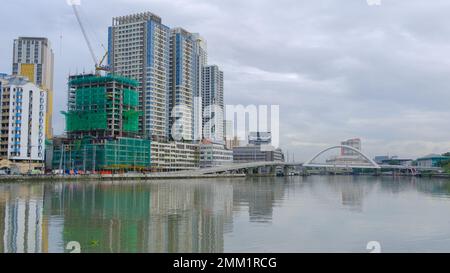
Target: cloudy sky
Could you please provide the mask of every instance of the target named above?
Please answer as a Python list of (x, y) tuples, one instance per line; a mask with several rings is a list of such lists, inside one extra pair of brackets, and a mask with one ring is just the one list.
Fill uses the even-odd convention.
[[(208, 40), (209, 62), (220, 66), (225, 73), (226, 104), (280, 104), (282, 148), (287, 149), (299, 160), (305, 160), (321, 149), (347, 138), (360, 137), (363, 141), (363, 150), (371, 156), (386, 154), (413, 157), (450, 151), (450, 20), (448, 16), (450, 0), (381, 0), (381, 6), (369, 6), (365, 0), (134, 0), (82, 0), (80, 12), (87, 27), (98, 56), (103, 54), (102, 44), (107, 45), (107, 30), (112, 17), (137, 12), (150, 11), (162, 17), (163, 23), (171, 27), (181, 26), (192, 32), (198, 32)], [(93, 64), (72, 11), (65, 0), (2, 0), (1, 29), (0, 52), (0, 71), (11, 73), (13, 39), (19, 36), (45, 36), (51, 40), (55, 54), (55, 104), (54, 131), (58, 134), (64, 131), (64, 121), (59, 112), (65, 110), (67, 74), (92, 71)]]

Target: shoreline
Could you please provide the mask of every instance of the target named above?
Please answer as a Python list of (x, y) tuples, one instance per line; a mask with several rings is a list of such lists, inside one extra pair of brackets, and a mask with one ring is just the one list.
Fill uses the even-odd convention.
[(74, 182), (83, 181), (115, 181), (138, 180), (148, 181), (153, 180), (167, 180), (174, 179), (189, 180), (196, 179), (219, 178), (244, 178), (247, 176), (244, 174), (210, 175), (202, 175), (170, 174), (146, 175), (85, 175), (71, 176), (67, 175), (63, 176), (59, 175), (45, 176), (8, 176), (0, 177), (0, 184), (4, 182), (8, 183), (13, 182), (28, 182), (32, 181), (41, 182), (69, 182), (76, 181)]
[[(186, 180), (198, 179), (231, 178), (263, 177), (276, 177), (274, 176), (248, 176), (245, 174), (225, 174), (205, 175), (191, 174), (193, 175), (183, 174), (151, 174), (147, 175), (141, 174), (133, 174), (131, 175), (79, 175), (75, 176), (63, 175), (39, 176), (41, 175), (32, 176), (34, 175), (24, 176), (6, 176), (0, 177), (0, 183), (17, 183), (34, 181), (39, 182), (69, 182), (76, 181), (74, 182), (85, 181), (115, 181), (140, 180), (144, 181), (161, 180), (171, 180), (175, 179)], [(427, 178), (446, 178), (450, 179), (450, 174), (436, 174), (432, 175), (424, 175), (416, 176), (414, 177)], [(398, 175), (396, 176), (392, 175), (378, 175), (385, 177), (412, 177), (414, 176)], [(355, 175), (358, 176), (374, 176), (372, 175)], [(286, 176), (289, 177), (297, 177), (295, 176)]]

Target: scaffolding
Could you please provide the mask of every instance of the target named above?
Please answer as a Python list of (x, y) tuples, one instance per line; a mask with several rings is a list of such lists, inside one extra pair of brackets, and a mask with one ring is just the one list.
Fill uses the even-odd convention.
[(121, 76), (112, 74), (110, 74), (106, 76), (86, 75), (81, 75), (73, 77), (72, 78), (69, 82), (69, 85), (77, 85), (88, 84), (92, 85), (99, 84), (103, 84), (114, 81), (120, 83), (120, 84), (129, 85), (135, 87), (135, 88), (139, 86), (139, 82), (135, 80)]
[(136, 89), (139, 85), (137, 81), (116, 75), (99, 76), (90, 74), (71, 76), (69, 80), (68, 112), (63, 112), (66, 118), (67, 139), (53, 146), (53, 169), (64, 170), (75, 170), (88, 172), (109, 171), (115, 172), (120, 171), (136, 171), (149, 170), (151, 161), (150, 150), (150, 140), (139, 138), (139, 119), (142, 113), (139, 109), (139, 96)]
[(66, 130), (71, 138), (79, 138), (89, 135), (99, 137), (128, 137), (137, 135), (139, 131), (139, 119), (142, 114), (139, 110), (139, 96), (136, 90), (138, 83), (131, 79), (113, 75), (103, 76), (85, 75), (73, 76), (69, 82), (69, 112), (63, 112), (66, 118)]

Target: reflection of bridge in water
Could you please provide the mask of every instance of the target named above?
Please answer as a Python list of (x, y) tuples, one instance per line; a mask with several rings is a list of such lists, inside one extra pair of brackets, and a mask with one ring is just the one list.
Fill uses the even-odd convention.
[[(200, 175), (227, 173), (261, 174), (264, 169), (269, 169), (269, 173), (274, 175), (277, 169), (282, 168), (285, 176), (294, 168), (301, 168), (302, 170), (313, 169), (343, 169), (347, 170), (362, 169), (371, 169), (378, 173), (381, 171), (403, 171), (415, 175), (419, 174), (422, 171), (440, 171), (442, 168), (432, 167), (409, 166), (401, 165), (379, 165), (362, 152), (350, 146), (340, 145), (336, 145), (328, 148), (320, 152), (309, 160), (303, 163), (271, 162), (256, 162), (233, 164), (218, 167), (195, 170), (188, 173), (194, 173)], [(368, 162), (359, 162), (355, 164), (339, 164), (315, 163), (314, 161), (322, 155), (327, 152), (334, 149), (342, 149), (342, 148), (351, 150), (355, 152)]]

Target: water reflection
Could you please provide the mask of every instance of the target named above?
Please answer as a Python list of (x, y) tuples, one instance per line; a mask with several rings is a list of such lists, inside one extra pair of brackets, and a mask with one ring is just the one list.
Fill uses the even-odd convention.
[[(65, 245), (71, 241), (80, 242), (83, 252), (216, 252), (245, 250), (244, 240), (248, 231), (261, 243), (267, 243), (267, 249), (259, 249), (257, 243), (252, 251), (276, 251), (275, 243), (272, 250), (267, 235), (278, 238), (278, 242), (289, 244), (291, 240), (278, 232), (277, 227), (297, 229), (301, 225), (306, 228), (306, 210), (311, 214), (333, 213), (347, 210), (350, 214), (338, 214), (342, 217), (348, 217), (347, 221), (358, 219), (358, 215), (370, 216), (371, 211), (365, 208), (365, 199), (376, 198), (382, 202), (404, 194), (413, 193), (433, 200), (447, 209), (450, 192), (449, 181), (422, 179), (331, 176), (302, 178), (260, 178), (236, 180), (220, 179), (215, 180), (143, 182), (65, 183), (0, 184), (0, 252), (65, 252)], [(297, 243), (328, 249), (319, 239), (303, 239), (299, 235)], [(280, 249), (301, 251), (309, 248), (290, 245)], [(390, 221), (402, 221), (390, 217), (390, 212), (385, 210), (384, 215)], [(383, 227), (387, 228), (393, 223), (386, 221)], [(436, 227), (441, 232), (450, 232), (444, 228)], [(335, 232), (326, 229), (322, 235)], [(350, 245), (342, 249), (351, 249)]]

